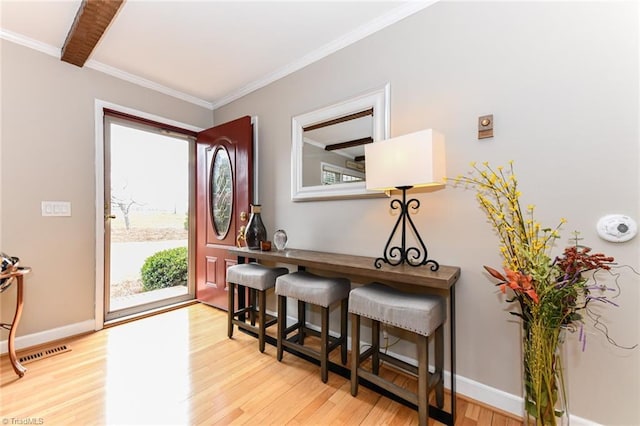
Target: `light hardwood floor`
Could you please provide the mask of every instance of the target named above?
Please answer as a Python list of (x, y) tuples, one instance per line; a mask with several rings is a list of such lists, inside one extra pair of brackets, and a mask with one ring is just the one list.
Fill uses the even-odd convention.
[[(378, 425), (417, 424), (417, 412), (361, 386), (357, 397), (351, 397), (349, 380), (330, 372), (328, 384), (321, 383), (318, 366), (286, 353), (282, 363), (276, 362), (276, 349), (268, 344), (264, 354), (259, 354), (255, 338), (236, 331), (232, 340), (226, 337), (226, 313), (204, 305), (197, 304), (191, 306), (110, 328), (94, 333), (64, 340), (71, 346), (71, 351), (26, 364), (28, 372), (21, 380), (12, 372), (7, 355), (1, 358), (0, 420), (5, 424), (84, 425), (236, 424), (311, 425)], [(456, 425), (522, 425), (520, 421), (483, 405), (458, 397)], [(388, 370), (384, 373), (411, 387), (414, 379)], [(441, 425), (432, 420), (429, 425)]]

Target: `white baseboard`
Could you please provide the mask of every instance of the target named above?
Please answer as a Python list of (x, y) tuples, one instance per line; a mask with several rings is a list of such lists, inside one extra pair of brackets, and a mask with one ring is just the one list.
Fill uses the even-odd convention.
[[(456, 393), (496, 408), (522, 418), (524, 411), (524, 405), (523, 398), (486, 385), (460, 375), (456, 373)], [(603, 426), (598, 423), (570, 414), (570, 423), (574, 426)], [(417, 365), (414, 359), (388, 351), (389, 355), (396, 357), (412, 365)], [(444, 374), (445, 386), (449, 390), (451, 382), (451, 372), (445, 370)]]
[[(16, 350), (27, 348), (62, 339), (68, 337), (92, 331), (95, 329), (95, 321), (91, 319), (82, 322), (40, 332), (22, 336), (15, 337), (15, 346)], [(4, 340), (0, 342), (0, 354), (4, 354), (8, 352), (8, 340)]]
[[(523, 398), (488, 386), (456, 374), (456, 391), (457, 393), (481, 402), (488, 405), (510, 413), (520, 417), (524, 413)], [(570, 414), (570, 422), (572, 426), (603, 426), (598, 423)], [(450, 372), (445, 371), (445, 383), (450, 383)]]
[[(524, 410), (523, 398), (486, 385), (460, 375), (456, 373), (456, 393), (511, 414), (515, 416), (522, 417)], [(570, 423), (574, 426), (603, 426), (603, 425), (574, 415), (570, 415)], [(417, 366), (417, 360), (388, 350), (389, 355), (397, 358), (413, 366)], [(444, 375), (445, 387), (450, 390), (451, 384), (451, 372), (445, 370)], [(288, 325), (295, 323), (297, 319), (288, 316)], [(313, 324), (306, 324), (310, 328), (319, 331), (319, 327)], [(351, 348), (351, 338), (349, 337), (347, 342), (348, 348)], [(331, 332), (331, 336), (338, 337), (337, 333)]]

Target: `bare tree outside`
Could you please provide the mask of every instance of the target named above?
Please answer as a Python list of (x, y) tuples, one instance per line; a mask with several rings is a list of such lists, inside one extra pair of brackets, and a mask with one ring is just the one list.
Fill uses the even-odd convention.
[[(111, 240), (110, 257), (110, 294), (113, 306), (119, 306), (131, 297), (146, 293), (141, 272), (144, 263), (153, 256), (164, 256), (164, 252), (180, 247), (187, 247), (188, 229), (185, 219), (188, 215), (188, 172), (189, 144), (184, 140), (113, 124), (111, 128), (111, 178), (110, 193), (111, 211), (116, 217), (110, 221)], [(173, 257), (165, 261), (174, 264)]]
[(123, 187), (118, 189), (111, 187), (111, 202), (112, 206), (117, 206), (122, 214), (124, 221), (126, 231), (130, 230), (130, 221), (129, 214), (132, 206), (137, 205), (143, 206), (143, 204), (136, 201), (127, 190), (128, 184), (129, 183), (125, 183)]

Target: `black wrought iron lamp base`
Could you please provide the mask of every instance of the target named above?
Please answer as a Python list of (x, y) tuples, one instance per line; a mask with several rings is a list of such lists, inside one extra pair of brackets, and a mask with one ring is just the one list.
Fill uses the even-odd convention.
[[(377, 258), (374, 262), (374, 266), (379, 269), (385, 263), (391, 266), (396, 266), (404, 264), (411, 266), (417, 267), (429, 264), (432, 271), (437, 271), (439, 268), (439, 263), (432, 259), (428, 259), (428, 251), (414, 223), (409, 214), (409, 208), (416, 210), (421, 206), (419, 200), (415, 199), (406, 200), (406, 191), (413, 186), (406, 186), (396, 188), (402, 191), (402, 201), (395, 199), (390, 202), (390, 206), (394, 210), (400, 209), (400, 214), (394, 226), (390, 236), (385, 246), (383, 257)], [(407, 247), (407, 226), (408, 224), (416, 240), (418, 246), (413, 246)], [(401, 232), (401, 246), (393, 245), (392, 241), (397, 232)]]

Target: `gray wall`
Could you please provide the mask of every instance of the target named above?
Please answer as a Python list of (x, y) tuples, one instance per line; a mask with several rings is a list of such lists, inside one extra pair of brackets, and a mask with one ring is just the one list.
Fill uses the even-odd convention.
[[(94, 102), (98, 99), (202, 128), (210, 127), (214, 118), (211, 111), (106, 75), (86, 68), (81, 69), (40, 52), (0, 39), (1, 62), (0, 229), (0, 250), (21, 258), (21, 263), (32, 267), (33, 271), (25, 282), (25, 307), (18, 331), (19, 336), (41, 332), (94, 319), (95, 285), (95, 228), (95, 137)], [(72, 217), (41, 217), (42, 200), (63, 200), (72, 202)], [(14, 286), (2, 295), (2, 322), (10, 322), (14, 311), (15, 290)], [(5, 341), (7, 333), (3, 330), (0, 338)]]
[[(294, 203), (290, 199), (291, 117), (353, 96), (391, 82), (391, 137), (427, 128), (435, 128), (446, 136), (448, 176), (467, 172), (472, 161), (502, 165), (514, 159), (524, 204), (536, 204), (537, 220), (553, 228), (562, 216), (568, 219), (559, 246), (568, 245), (572, 230), (581, 230), (582, 242), (615, 257), (618, 262), (640, 270), (640, 238), (619, 245), (600, 240), (595, 231), (596, 220), (608, 213), (623, 213), (640, 220), (638, 71), (638, 5), (634, 2), (585, 2), (485, 3), (441, 2), (260, 90), (215, 111), (215, 122), (221, 123), (246, 114), (259, 115), (260, 170), (259, 185), (263, 216), (269, 233), (281, 228), (287, 230), (290, 247), (379, 256), (393, 224), (386, 199), (375, 199)], [(508, 313), (510, 308), (482, 270), (482, 265), (501, 266), (497, 239), (469, 191), (449, 188), (443, 191), (418, 195), (423, 207), (416, 219), (433, 257), (442, 263), (460, 266), (463, 274), (457, 286), (457, 366), (460, 376), (520, 396), (520, 328)], [(581, 353), (576, 334), (570, 335), (566, 345), (571, 413), (607, 425), (640, 424), (640, 351), (626, 351), (612, 345), (587, 321), (588, 347)], [(620, 281), (620, 307), (600, 309), (611, 336), (623, 346), (640, 342), (640, 278), (627, 270)], [(495, 138), (477, 140), (477, 116), (489, 113), (495, 115)]]

